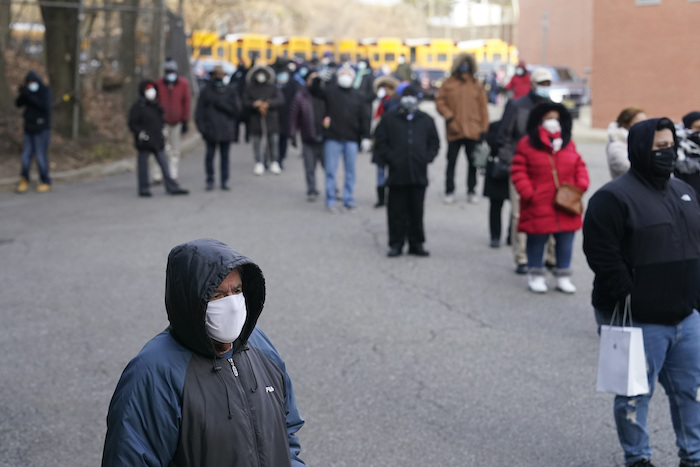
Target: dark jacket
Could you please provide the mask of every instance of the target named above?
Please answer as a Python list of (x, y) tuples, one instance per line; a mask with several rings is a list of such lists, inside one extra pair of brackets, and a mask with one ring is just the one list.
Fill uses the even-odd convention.
[(489, 159), (485, 173), (484, 182), (484, 196), (488, 197), (495, 200), (504, 200), (509, 199), (509, 177), (496, 179), (492, 177), (489, 169), (494, 157), (498, 157), (498, 143), (497, 138), (501, 121), (495, 121), (490, 123), (487, 134), (486, 141), (490, 148)]
[[(271, 68), (264, 66), (253, 66), (248, 72), (246, 78), (246, 86), (243, 95), (243, 105), (249, 113), (249, 133), (255, 135), (262, 135), (261, 113), (253, 107), (253, 103), (258, 100), (269, 102), (268, 110), (265, 118), (266, 130), (268, 134), (280, 133), (280, 119), (279, 112), (284, 104), (284, 97), (282, 93), (275, 84), (275, 76)], [(256, 82), (253, 78), (258, 71), (267, 74), (267, 80), (263, 83)]]
[(237, 119), (241, 110), (240, 101), (235, 86), (217, 85), (211, 81), (202, 91), (199, 97), (195, 113), (195, 120), (197, 128), (205, 141), (214, 143), (223, 142), (229, 142), (235, 139), (237, 127)]
[(498, 149), (498, 156), (501, 161), (510, 163), (515, 153), (516, 145), (527, 132), (527, 124), (530, 113), (536, 105), (546, 100), (531, 91), (528, 94), (521, 98), (509, 101), (504, 111), (496, 141), (496, 145)]
[(630, 293), (633, 319), (642, 322), (669, 325), (678, 323), (700, 305), (700, 209), (695, 191), (688, 184), (673, 178), (662, 181), (652, 175), (650, 168), (653, 139), (659, 119), (653, 119), (635, 124), (630, 131), (628, 140), (631, 170), (598, 189), (589, 201), (583, 228), (584, 239), (583, 246), (589, 265), (595, 274), (592, 302), (595, 308), (610, 315), (616, 305)]
[(375, 139), (373, 159), (380, 165), (386, 165), (389, 170), (386, 185), (391, 186), (404, 186), (413, 185), (428, 186), (427, 165), (434, 160), (438, 152), (440, 143), (434, 120), (427, 114), (419, 110), (415, 112), (410, 120), (403, 109), (394, 109), (384, 114), (375, 131)]
[(290, 126), (290, 136), (295, 136), (298, 130), (301, 134), (301, 138), (304, 143), (321, 143), (323, 140), (323, 130), (322, 121), (326, 113), (324, 101), (318, 98), (313, 97), (307, 88), (302, 88), (295, 96), (290, 109), (290, 116), (289, 120)]
[[(168, 256), (165, 301), (170, 327), (152, 339), (126, 367), (112, 398), (107, 419), (107, 430), (102, 466), (168, 465), (187, 466), (304, 466), (297, 456), (300, 449), (295, 433), (304, 424), (297, 411), (291, 384), (282, 361), (264, 334), (255, 327), (265, 301), (265, 281), (258, 265), (214, 239), (201, 239), (175, 247)], [(234, 343), (231, 355), (218, 356), (206, 332), (205, 317), (208, 300), (214, 290), (235, 266), (240, 268), (247, 311), (247, 318), (240, 337)]]
[[(139, 97), (130, 110), (128, 122), (129, 129), (133, 133), (135, 146), (138, 150), (157, 151), (164, 149), (165, 143), (163, 132), (164, 123), (163, 118), (163, 110), (157, 100), (150, 101), (145, 98), (144, 93), (146, 86), (150, 84), (155, 87), (156, 83), (148, 80), (143, 80), (139, 86)], [(143, 139), (139, 137), (142, 131), (145, 136)]]
[[(24, 123), (24, 132), (30, 134), (35, 134), (50, 129), (51, 125), (52, 103), (52, 93), (50, 87), (44, 84), (36, 72), (30, 70), (25, 77), (24, 85), (19, 87), (19, 93), (14, 104), (18, 107), (26, 107), (23, 113)], [(26, 85), (30, 81), (36, 81), (39, 85), (39, 89), (34, 92), (29, 91)]]
[(279, 114), (280, 134), (284, 136), (290, 135), (290, 114), (291, 108), (294, 98), (301, 88), (301, 87), (294, 79), (290, 77), (289, 81), (280, 89), (284, 99), (283, 105), (279, 108)]
[(324, 135), (326, 139), (347, 142), (351, 141), (358, 142), (364, 138), (369, 138), (370, 130), (370, 116), (366, 111), (366, 106), (362, 95), (358, 90), (351, 88), (343, 89), (334, 82), (323, 82), (319, 81), (314, 82), (311, 88), (312, 95), (324, 100), (326, 104), (326, 115), (330, 120), (329, 127), (324, 129)]

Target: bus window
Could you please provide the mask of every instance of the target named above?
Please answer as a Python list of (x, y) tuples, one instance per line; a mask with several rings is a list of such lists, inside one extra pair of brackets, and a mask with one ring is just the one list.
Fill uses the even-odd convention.
[(346, 53), (342, 53), (344, 54), (340, 54), (340, 60), (341, 62), (345, 62), (350, 60), (350, 54)]
[(224, 51), (223, 47), (218, 47), (217, 50), (217, 57), (222, 58), (224, 57)]
[(306, 59), (306, 57), (305, 53), (301, 52), (296, 52), (293, 57), (304, 60)]
[(500, 62), (502, 58), (502, 55), (500, 53), (497, 53), (493, 54), (493, 61), (496, 62)]
[(378, 62), (380, 59), (380, 55), (377, 53), (376, 52), (373, 56), (373, 60), (376, 62)]
[(361, 54), (357, 53), (355, 57), (357, 61), (360, 61), (362, 58)]
[(242, 49), (243, 48), (239, 47), (236, 49), (237, 51), (236, 55), (238, 60), (242, 60), (243, 58)]
[(437, 57), (437, 61), (440, 62), (446, 62), (447, 60), (447, 54), (438, 54)]
[(199, 51), (199, 55), (202, 56), (211, 56), (212, 54), (212, 47), (210, 46), (200, 46)]
[(393, 62), (397, 59), (396, 58), (395, 54), (391, 53), (387, 53), (386, 55), (385, 53), (385, 62)]
[(433, 55), (432, 54), (428, 54), (426, 55), (427, 61), (428, 63), (432, 63), (433, 59)]
[(255, 61), (259, 56), (259, 52), (254, 50), (250, 50), (248, 53), (249, 58), (251, 61)]
[(266, 58), (267, 60), (271, 60), (272, 56), (272, 50), (268, 48), (266, 51)]
[(283, 51), (283, 56), (284, 58), (288, 58), (288, 51), (286, 50)]

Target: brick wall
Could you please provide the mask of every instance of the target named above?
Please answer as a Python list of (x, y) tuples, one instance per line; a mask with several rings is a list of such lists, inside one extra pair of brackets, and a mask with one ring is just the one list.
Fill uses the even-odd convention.
[(592, 122), (594, 127), (605, 128), (625, 106), (638, 106), (644, 109), (649, 117), (667, 116), (677, 122), (689, 111), (700, 110), (700, 53), (698, 41), (698, 25), (700, 18), (700, 1), (678, 0), (662, 0), (660, 5), (637, 6), (635, 0), (595, 0), (593, 20), (593, 91)]
[[(592, 66), (593, 0), (520, 0), (520, 12), (517, 35), (517, 45), (520, 58), (529, 63), (537, 64), (542, 62), (542, 11), (549, 11), (549, 26), (547, 34), (546, 63), (552, 65), (567, 65), (583, 78), (588, 76), (585, 72), (590, 70)], [(628, 2), (633, 0), (606, 0), (612, 3)]]

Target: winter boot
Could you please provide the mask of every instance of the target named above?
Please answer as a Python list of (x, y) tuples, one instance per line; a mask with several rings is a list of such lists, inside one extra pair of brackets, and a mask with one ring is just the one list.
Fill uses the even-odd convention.
[(20, 194), (25, 193), (27, 192), (29, 187), (29, 183), (27, 179), (25, 177), (21, 177), (17, 185), (16, 184), (15, 192)]
[(379, 208), (384, 206), (385, 204), (385, 192), (386, 188), (382, 185), (377, 187), (377, 202), (374, 206), (374, 208)]
[(528, 289), (535, 293), (546, 293), (548, 289), (547, 287), (543, 270), (530, 269), (528, 272)]
[(557, 281), (556, 289), (564, 293), (568, 294), (572, 294), (576, 292), (576, 288), (572, 282), (570, 278), (571, 274), (571, 270), (569, 269), (560, 270), (555, 268), (553, 271)]

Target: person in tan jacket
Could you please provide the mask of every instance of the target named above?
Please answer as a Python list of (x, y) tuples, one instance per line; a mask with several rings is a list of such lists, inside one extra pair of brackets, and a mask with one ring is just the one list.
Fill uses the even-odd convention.
[(474, 55), (464, 53), (457, 56), (453, 64), (451, 74), (442, 85), (435, 100), (438, 112), (445, 118), (446, 128), (446, 136), (448, 143), (447, 158), (448, 162), (446, 173), (444, 202), (451, 205), (454, 201), (454, 176), (457, 158), (460, 148), (464, 146), (468, 162), (467, 181), (467, 198), (470, 203), (477, 203), (477, 197), (475, 191), (477, 178), (472, 156), (473, 149), (479, 142), (484, 140), (489, 124), (486, 92), (481, 82), (476, 79), (477, 66)]

